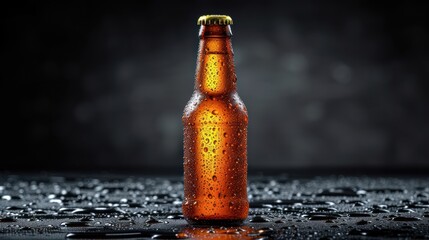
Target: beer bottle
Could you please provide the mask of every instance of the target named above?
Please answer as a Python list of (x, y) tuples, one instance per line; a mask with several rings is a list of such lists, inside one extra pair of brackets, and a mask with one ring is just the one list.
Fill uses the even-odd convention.
[(184, 126), (184, 200), (182, 208), (184, 216), (190, 224), (238, 224), (245, 220), (248, 214), (247, 183), (247, 133), (248, 117), (246, 108), (236, 92), (236, 77), (233, 60), (233, 50), (231, 44), (231, 30), (232, 20), (229, 16), (221, 15), (208, 15), (199, 17), (198, 22), (200, 26), (199, 36), (200, 40), (196, 71), (194, 93), (185, 108), (182, 119)]

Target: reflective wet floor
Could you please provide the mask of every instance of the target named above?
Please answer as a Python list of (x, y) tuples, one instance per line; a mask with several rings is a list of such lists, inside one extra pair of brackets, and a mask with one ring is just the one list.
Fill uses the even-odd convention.
[(183, 193), (182, 177), (168, 177), (92, 176), (28, 175), (2, 175), (0, 179), (0, 239), (36, 239), (45, 238), (56, 239), (60, 238), (79, 239), (123, 239), (291, 239), (343, 239), (406, 238), (429, 239), (429, 177), (351, 177), (343, 176), (299, 177), (277, 176), (249, 177), (248, 189), (250, 204), (249, 218), (240, 226), (214, 226), (194, 227), (187, 224), (181, 212)]

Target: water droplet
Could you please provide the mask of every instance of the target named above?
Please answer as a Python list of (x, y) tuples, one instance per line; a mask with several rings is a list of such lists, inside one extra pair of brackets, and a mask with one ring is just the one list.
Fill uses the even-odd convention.
[(308, 219), (311, 220), (315, 221), (322, 220), (334, 220), (339, 218), (340, 216), (341, 215), (333, 214), (312, 214), (308, 216)]
[(394, 216), (393, 221), (420, 221), (423, 219), (416, 217), (395, 217)]
[(272, 221), (267, 218), (260, 216), (255, 216), (248, 221), (257, 223), (268, 222)]
[(397, 212), (408, 213), (414, 213), (415, 211), (411, 209), (405, 208), (400, 208), (402, 209), (398, 209)]
[(356, 224), (359, 225), (365, 225), (369, 223), (371, 223), (371, 221), (363, 220), (358, 221)]
[(0, 222), (14, 222), (17, 220), (11, 217), (2, 217), (4, 218), (0, 218)]
[(374, 213), (388, 213), (391, 212), (387, 209), (375, 209), (371, 212)]
[(371, 217), (372, 215), (368, 213), (366, 213), (352, 212), (347, 215), (350, 217)]
[(85, 227), (89, 226), (89, 223), (87, 222), (64, 222), (60, 224), (62, 225), (60, 226), (67, 227)]
[(153, 217), (149, 217), (145, 222), (145, 223), (150, 224), (163, 223), (163, 222)]

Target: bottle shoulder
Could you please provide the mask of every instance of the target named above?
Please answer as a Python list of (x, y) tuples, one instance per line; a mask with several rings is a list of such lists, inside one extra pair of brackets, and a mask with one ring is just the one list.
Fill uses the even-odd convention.
[(186, 106), (184, 110), (182, 119), (184, 123), (187, 122), (197, 123), (202, 122), (231, 123), (247, 124), (248, 119), (248, 115), (247, 110), (244, 104), (236, 92), (227, 95), (219, 96), (211, 96), (205, 95), (198, 91), (194, 91), (193, 95)]

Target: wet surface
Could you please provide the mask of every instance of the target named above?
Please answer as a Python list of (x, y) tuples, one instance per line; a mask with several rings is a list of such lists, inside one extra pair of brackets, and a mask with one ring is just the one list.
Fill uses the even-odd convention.
[(2, 175), (0, 179), (0, 238), (7, 239), (39, 238), (100, 239), (104, 238), (173, 239), (273, 239), (284, 238), (307, 239), (378, 238), (383, 237), (429, 239), (429, 178), (357, 177), (331, 176), (327, 177), (293, 178), (285, 176), (269, 177), (249, 177), (249, 191), (250, 209), (248, 219), (240, 226), (216, 226), (194, 227), (187, 224), (181, 212), (183, 192), (182, 177), (163, 177), (151, 178), (123, 176), (85, 177)]

